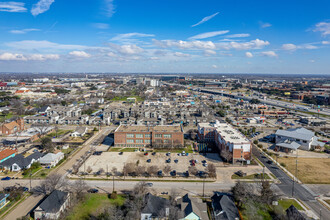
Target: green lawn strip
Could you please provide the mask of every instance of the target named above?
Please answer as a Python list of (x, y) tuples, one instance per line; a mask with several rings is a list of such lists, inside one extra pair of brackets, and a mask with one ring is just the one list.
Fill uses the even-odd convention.
[(127, 101), (127, 98), (136, 98), (136, 101), (140, 102), (145, 100), (139, 96), (117, 96), (112, 99), (110, 100), (113, 101)]
[(257, 157), (253, 156), (254, 160), (257, 161), (257, 162), (260, 166), (265, 167), (265, 166)]
[[(41, 166), (37, 168), (32, 170), (31, 171), (32, 176), (33, 176), (38, 172), (44, 168)], [(30, 172), (28, 172), (22, 176), (24, 177), (22, 178), (29, 178), (30, 176)]]
[(112, 147), (108, 150), (111, 152), (118, 152), (121, 150), (119, 149), (123, 149), (121, 148)]
[[(272, 212), (272, 208), (266, 204), (262, 203), (254, 202), (253, 205), (254, 208), (253, 213), (254, 213), (256, 212), (260, 218), (260, 219), (267, 220), (271, 220), (272, 218), (270, 213)], [(251, 210), (248, 210), (250, 206), (245, 206), (247, 205), (243, 204), (243, 208), (242, 206), (239, 211), (241, 212), (243, 219), (251, 219)]]
[(124, 148), (118, 151), (123, 152), (136, 152), (134, 151), (139, 149), (138, 148)]
[(117, 195), (117, 199), (109, 199), (107, 194), (87, 194), (86, 196), (86, 200), (83, 202), (76, 205), (73, 209), (71, 214), (66, 218), (67, 220), (84, 219), (88, 219), (90, 214), (94, 212), (110, 205), (110, 204), (120, 206), (124, 205), (125, 197), (121, 195)]
[(304, 210), (303, 206), (302, 208), (301, 206), (296, 200), (292, 199), (282, 199), (284, 200), (279, 200), (278, 203), (284, 210), (288, 209), (291, 205), (293, 205), (299, 210)]
[[(231, 178), (234, 179), (263, 179), (263, 174), (259, 174), (255, 173), (255, 174), (248, 175), (243, 177), (238, 176), (237, 174), (233, 174)], [(264, 174), (264, 179), (271, 179), (267, 173)]]
[(182, 153), (184, 150), (186, 154), (187, 153), (193, 153), (193, 149), (192, 151), (191, 146), (190, 148), (188, 147), (180, 149), (155, 149), (152, 151), (157, 152), (162, 152), (167, 153), (165, 152), (178, 153)]
[[(57, 131), (57, 137), (64, 135), (70, 132), (71, 131), (73, 130), (61, 130), (61, 129)], [(46, 135), (46, 136), (51, 137), (51, 138), (56, 137), (56, 132), (54, 132), (56, 131), (52, 132)]]

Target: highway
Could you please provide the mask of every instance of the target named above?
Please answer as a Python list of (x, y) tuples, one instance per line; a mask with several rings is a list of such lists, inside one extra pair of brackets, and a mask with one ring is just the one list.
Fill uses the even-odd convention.
[(322, 220), (330, 220), (330, 211), (317, 201), (315, 198), (316, 195), (313, 195), (313, 192), (308, 189), (307, 186), (305, 186), (296, 182), (294, 184), (294, 191), (293, 188), (293, 182), (291, 178), (282, 170), (274, 163), (271, 164), (266, 162), (270, 161), (269, 160), (266, 156), (259, 151), (254, 145), (253, 148), (253, 154), (272, 172), (281, 182), (278, 186), (283, 192), (285, 194), (289, 197), (293, 196), (293, 197), (302, 201), (319, 217), (320, 217), (320, 212), (322, 216)]

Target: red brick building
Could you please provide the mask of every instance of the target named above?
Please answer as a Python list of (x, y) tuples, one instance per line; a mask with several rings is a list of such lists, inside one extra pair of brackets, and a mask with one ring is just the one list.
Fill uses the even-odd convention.
[(184, 145), (183, 129), (181, 125), (170, 125), (150, 127), (146, 126), (130, 125), (121, 125), (115, 130), (114, 137), (114, 147), (150, 147), (158, 145), (171, 147), (182, 146)]
[(7, 135), (14, 134), (18, 132), (20, 132), (24, 130), (24, 119), (22, 118), (20, 118), (15, 121), (12, 121), (8, 123), (1, 125), (0, 130), (2, 134)]

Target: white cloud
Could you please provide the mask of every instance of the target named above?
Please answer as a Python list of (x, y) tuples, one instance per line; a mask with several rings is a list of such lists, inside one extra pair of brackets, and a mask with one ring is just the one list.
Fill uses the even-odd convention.
[(60, 44), (47, 41), (23, 40), (25, 41), (19, 41), (9, 42), (5, 43), (5, 46), (17, 49), (28, 50), (52, 49), (55, 50), (83, 50), (90, 47), (79, 45), (72, 45)]
[(278, 57), (278, 55), (273, 51), (263, 51), (265, 52), (261, 52), (261, 55), (269, 57)]
[(239, 38), (248, 37), (251, 35), (247, 33), (242, 33), (240, 34), (235, 34), (224, 36), (227, 38)]
[(39, 2), (33, 5), (31, 10), (31, 14), (34, 16), (36, 16), (45, 12), (49, 10), (51, 5), (55, 0), (39, 0)]
[(245, 55), (246, 57), (251, 58), (253, 57), (253, 54), (250, 52), (246, 52)]
[(172, 40), (156, 40), (154, 39), (153, 41), (156, 45), (161, 47), (164, 48), (169, 48), (174, 47), (182, 49), (204, 49), (202, 50), (209, 49), (216, 49), (216, 48), (215, 44), (211, 41), (190, 41)]
[(21, 2), (14, 2), (10, 1), (12, 2), (0, 2), (0, 11), (9, 12), (25, 12), (28, 10), (25, 7), (25, 3)]
[(116, 54), (112, 52), (110, 52), (106, 54), (108, 55), (106, 56), (112, 57), (116, 57)]
[(110, 44), (108, 45), (119, 53), (123, 54), (124, 55), (134, 55), (142, 53), (144, 50), (140, 47), (139, 47), (136, 45), (135, 44), (125, 45)]
[(272, 24), (265, 22), (267, 23), (263, 22), (259, 22), (260, 27), (263, 28), (271, 27), (272, 25)]
[(95, 28), (99, 29), (103, 29), (104, 30), (109, 28), (109, 24), (103, 23), (94, 23), (91, 25)]
[(39, 29), (29, 28), (31, 29), (27, 29), (15, 30), (11, 30), (10, 33), (15, 34), (25, 34), (29, 32), (36, 31), (40, 31), (40, 29)]
[(330, 35), (330, 22), (320, 22), (316, 24), (313, 30), (315, 32), (321, 32), (321, 35), (324, 36)]
[(329, 45), (330, 43), (330, 41), (322, 41), (321, 43), (324, 45)]
[(56, 60), (60, 58), (61, 57), (57, 54), (32, 54), (28, 55), (9, 53), (2, 53), (4, 54), (0, 54), (0, 60), (3, 61), (39, 61), (52, 60)]
[(80, 58), (88, 58), (92, 56), (84, 51), (72, 51), (68, 53), (70, 54), (69, 55)]
[(207, 56), (212, 56), (217, 54), (216, 51), (212, 50), (204, 50), (204, 55)]
[(112, 17), (115, 12), (115, 8), (113, 2), (113, 0), (104, 0), (104, 5), (105, 7), (103, 9), (106, 17)]
[(125, 40), (129, 38), (136, 37), (153, 37), (156, 35), (152, 34), (138, 33), (135, 32), (133, 33), (120, 34), (116, 36), (111, 39), (113, 41), (118, 41)]
[(194, 27), (204, 23), (208, 21), (220, 13), (218, 12), (216, 12), (216, 13), (209, 16), (203, 18), (202, 20), (195, 24), (190, 27)]
[(216, 65), (212, 65), (212, 69), (213, 68), (215, 69), (219, 67)]
[(189, 57), (190, 55), (191, 54), (187, 54), (180, 52), (176, 52), (172, 54), (175, 56), (180, 57)]
[(229, 32), (229, 30), (224, 30), (220, 31), (208, 32), (196, 35), (189, 38), (189, 40), (205, 39), (206, 38), (214, 37), (216, 36), (225, 34)]
[(237, 42), (233, 41), (231, 42), (221, 43), (217, 44), (219, 48), (228, 50), (232, 49), (239, 50), (258, 49), (262, 49), (264, 47), (269, 45), (270, 43), (267, 41), (262, 40), (258, 39), (257, 39), (246, 42)]
[(282, 47), (283, 50), (287, 50), (292, 51), (297, 49), (297, 46), (293, 44), (289, 43), (290, 44), (283, 44)]

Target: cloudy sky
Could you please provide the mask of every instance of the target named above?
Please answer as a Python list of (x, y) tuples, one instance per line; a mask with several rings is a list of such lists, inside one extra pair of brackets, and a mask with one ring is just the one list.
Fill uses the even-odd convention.
[(93, 72), (192, 73), (286, 73), (290, 74), (309, 73), (330, 74), (330, 1), (326, 0), (210, 0), (60, 0), (17, 0), (6, 1), (0, 0), (0, 72)]

